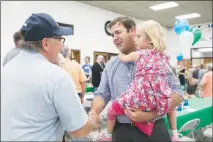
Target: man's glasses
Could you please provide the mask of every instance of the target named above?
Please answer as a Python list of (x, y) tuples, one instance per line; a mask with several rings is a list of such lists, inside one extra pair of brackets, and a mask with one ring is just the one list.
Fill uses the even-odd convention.
[(62, 43), (66, 42), (65, 41), (65, 38), (63, 37), (52, 37), (50, 38), (57, 39)]

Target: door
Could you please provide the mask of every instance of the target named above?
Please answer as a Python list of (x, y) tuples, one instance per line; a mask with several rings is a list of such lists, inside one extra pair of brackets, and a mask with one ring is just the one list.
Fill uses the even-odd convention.
[(205, 65), (209, 63), (212, 63), (212, 58), (204, 58), (203, 61), (204, 66)]
[(74, 59), (80, 64), (80, 58), (81, 60), (80, 54), (80, 50), (71, 49), (71, 53), (70, 58), (71, 60)]
[(105, 61), (105, 64), (107, 62), (109, 57), (108, 58), (108, 53), (102, 52), (94, 52), (94, 63), (95, 63), (98, 56), (101, 55), (104, 57)]
[(109, 53), (108, 56), (109, 56), (108, 60), (110, 60), (112, 58), (117, 56), (119, 54)]

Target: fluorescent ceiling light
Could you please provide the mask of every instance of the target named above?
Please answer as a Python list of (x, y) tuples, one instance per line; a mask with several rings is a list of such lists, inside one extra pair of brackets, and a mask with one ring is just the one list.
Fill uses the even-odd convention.
[(201, 52), (212, 52), (212, 48), (199, 48), (198, 50)]
[(174, 2), (168, 2), (166, 3), (160, 4), (148, 7), (151, 9), (157, 11), (157, 10), (161, 10), (165, 9), (179, 6), (180, 5)]
[(177, 19), (189, 19), (194, 18), (201, 17), (201, 15), (197, 13), (192, 13), (190, 14), (182, 15), (174, 17)]

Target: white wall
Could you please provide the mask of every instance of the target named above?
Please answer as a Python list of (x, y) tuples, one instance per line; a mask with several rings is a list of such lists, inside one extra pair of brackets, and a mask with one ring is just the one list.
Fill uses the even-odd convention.
[[(91, 56), (91, 62), (93, 62), (93, 52), (96, 51), (109, 52), (114, 53), (118, 53), (118, 51), (114, 45), (110, 36), (107, 36), (104, 30), (104, 25), (106, 21), (114, 19), (114, 18), (122, 15), (95, 7), (75, 1), (31, 1), (33, 2), (25, 1), (2, 1), (1, 4), (1, 63), (6, 53), (14, 47), (13, 38), (13, 33), (20, 29), (22, 25), (29, 16), (33, 13), (38, 13), (43, 12), (52, 15), (54, 19), (58, 22), (60, 22), (74, 25), (74, 36), (66, 37), (66, 45), (73, 49), (81, 49), (81, 64), (84, 64), (84, 56)], [(165, 37), (167, 44), (167, 53), (171, 56), (171, 65), (176, 65), (176, 59), (177, 51), (180, 45), (178, 39), (178, 37), (172, 29), (163, 28), (165, 32)], [(134, 18), (137, 24), (142, 21)]]
[[(18, 30), (20, 29), (22, 25), (29, 16), (33, 13), (47, 13), (51, 15), (57, 22), (60, 22), (74, 25), (74, 36), (66, 37), (66, 41), (65, 44), (69, 47), (73, 49), (81, 49), (81, 64), (84, 64), (84, 56), (91, 56), (91, 62), (93, 62), (93, 52), (96, 51), (109, 52), (114, 53), (118, 53), (118, 51), (114, 45), (110, 36), (107, 36), (104, 30), (104, 25), (106, 21), (114, 19), (116, 17), (122, 15), (112, 12), (108, 11), (95, 7), (78, 2), (74, 1), (35, 1), (31, 2), (25, 1), (2, 1), (1, 4), (1, 52), (1, 60), (3, 59), (6, 53), (14, 47), (13, 39), (12, 35)], [(135, 19), (137, 24), (141, 20)]]

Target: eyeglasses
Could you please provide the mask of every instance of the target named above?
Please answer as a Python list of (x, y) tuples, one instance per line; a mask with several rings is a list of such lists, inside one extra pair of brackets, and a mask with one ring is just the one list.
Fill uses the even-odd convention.
[(60, 43), (64, 43), (65, 42), (65, 38), (63, 37), (52, 37), (50, 38), (57, 39), (60, 41), (62, 42)]

